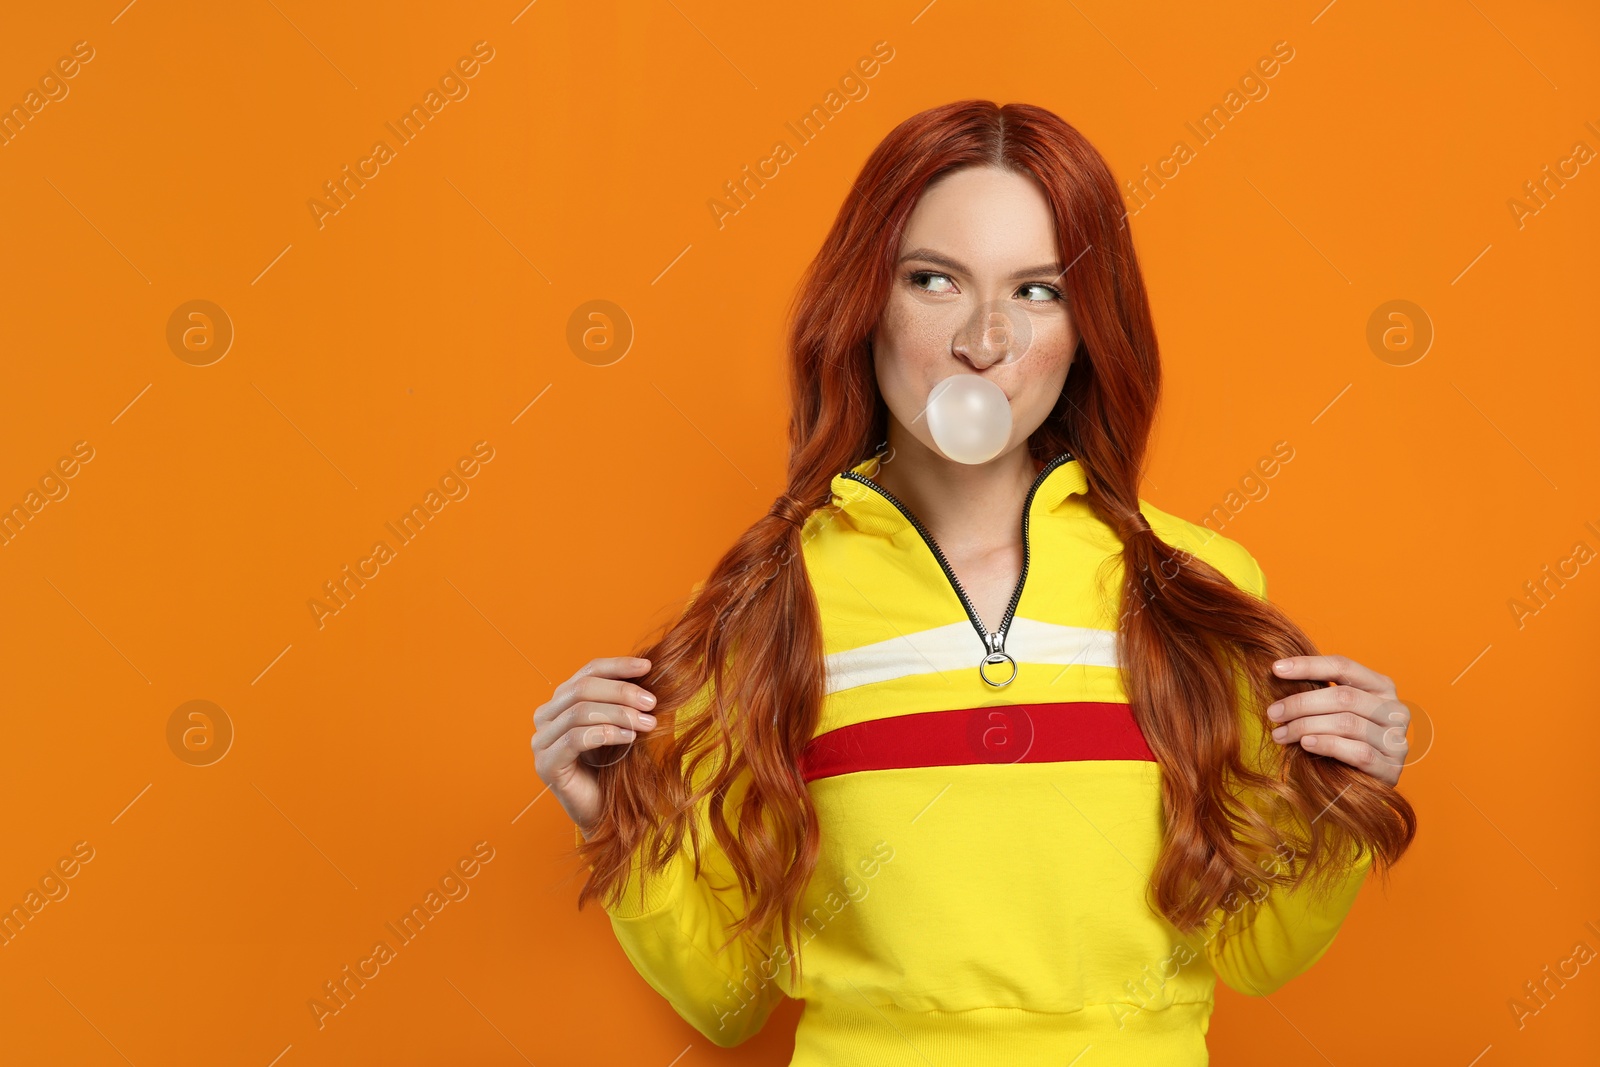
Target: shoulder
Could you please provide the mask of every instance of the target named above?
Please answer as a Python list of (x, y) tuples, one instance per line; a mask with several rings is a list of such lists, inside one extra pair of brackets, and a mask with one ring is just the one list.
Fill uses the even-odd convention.
[(1265, 578), (1261, 567), (1254, 557), (1241, 543), (1199, 524), (1193, 523), (1165, 511), (1141, 499), (1140, 508), (1156, 535), (1164, 542), (1200, 558), (1220, 571), (1235, 585), (1260, 597), (1265, 597)]

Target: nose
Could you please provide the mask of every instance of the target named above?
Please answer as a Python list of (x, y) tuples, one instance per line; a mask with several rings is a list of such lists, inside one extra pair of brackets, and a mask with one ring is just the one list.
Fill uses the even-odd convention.
[(973, 311), (955, 332), (951, 345), (951, 352), (978, 371), (1016, 360), (1026, 346), (1026, 340), (1019, 335), (1018, 322), (1002, 308), (991, 306), (981, 306)]

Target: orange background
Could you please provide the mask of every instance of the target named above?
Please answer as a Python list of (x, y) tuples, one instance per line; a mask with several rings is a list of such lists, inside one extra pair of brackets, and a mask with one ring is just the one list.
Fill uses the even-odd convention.
[[(1583, 943), (1599, 951), (1592, 665), (1600, 580), (1590, 563), (1520, 626), (1508, 603), (1600, 527), (1591, 417), (1597, 381), (1591, 321), (1600, 179), (1587, 165), (1521, 226), (1507, 203), (1580, 141), (1599, 149), (1598, 16), (1580, 4), (1158, 5), (805, 4), (768, 8), (706, 0), (341, 7), (290, 0), (226, 6), (117, 1), (31, 13), (0, 36), (0, 102), (19, 101), (81, 39), (95, 54), (0, 153), (7, 240), (0, 266), (0, 504), (19, 503), (79, 440), (94, 454), (0, 553), (6, 692), (0, 904), (18, 903), (81, 840), (94, 855), (0, 954), (0, 1061), (85, 1064), (651, 1063), (786, 1063), (800, 1006), (788, 1003), (750, 1045), (720, 1051), (691, 1030), (634, 974), (598, 908), (576, 913), (571, 824), (533, 773), (531, 712), (589, 657), (629, 653), (782, 489), (784, 308), (856, 171), (888, 129), (922, 108), (971, 95), (1046, 105), (1086, 132), (1124, 179), (1155, 163), (1280, 40), (1295, 56), (1133, 219), (1166, 359), (1167, 391), (1145, 498), (1197, 522), (1283, 440), (1295, 455), (1224, 528), (1262, 560), (1273, 593), (1323, 645), (1389, 674), (1426, 717), (1403, 788), (1420, 811), (1421, 835), (1387, 890), (1369, 883), (1328, 957), (1269, 1001), (1219, 991), (1211, 1042), (1218, 1063), (1566, 1064), (1592, 1055), (1600, 1030), (1600, 968), (1590, 963), (1519, 1029), (1507, 1002)], [(743, 209), (719, 228), (708, 205), (881, 39), (895, 56)], [(481, 440), (494, 451), (455, 500), (320, 629), (308, 605)], [(481, 841), (493, 855), (425, 930), (319, 1030), (310, 1002)], [(308, 204), (480, 40), (494, 58), (336, 214), (318, 224)], [(1437, 334), (1424, 359), (1395, 367), (1367, 346), (1368, 317), (1392, 298), (1420, 305)], [(595, 298), (620, 305), (637, 333), (624, 359), (596, 367), (568, 347), (568, 317)], [(195, 367), (168, 348), (168, 317), (194, 298), (220, 305), (237, 334), (220, 361)], [(222, 760), (195, 767), (168, 744), (168, 720), (192, 699), (220, 706), (235, 734)]]

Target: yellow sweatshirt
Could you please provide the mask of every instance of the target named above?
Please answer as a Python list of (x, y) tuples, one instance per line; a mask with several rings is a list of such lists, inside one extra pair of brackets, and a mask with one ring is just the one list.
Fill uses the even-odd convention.
[[(1331, 896), (1281, 890), (1228, 902), (1231, 935), (1220, 952), (1211, 933), (1184, 936), (1146, 905), (1145, 892), (1163, 837), (1159, 769), (1129, 710), (1114, 641), (1120, 603), (1121, 543), (1087, 505), (1081, 464), (1063, 453), (1040, 470), (1024, 509), (1025, 566), (1003, 622), (989, 634), (935, 545), (905, 508), (870, 480), (874, 459), (834, 478), (831, 504), (812, 513), (802, 532), (804, 562), (819, 603), (827, 656), (827, 694), (817, 731), (801, 762), (821, 825), (821, 855), (804, 899), (799, 938), (804, 974), (797, 988), (775, 924), (763, 935), (759, 953), (738, 942), (716, 953), (744, 900), (700, 810), (704, 865), (697, 878), (687, 849), (642, 891), (636, 867), (621, 905), (607, 910), (615, 935), (639, 974), (715, 1045), (733, 1046), (756, 1034), (783, 995), (805, 1000), (790, 1067), (1074, 1064), (1119, 1065), (1203, 1066), (1216, 977), (1243, 994), (1269, 994), (1326, 953), (1371, 864), (1363, 856)], [(1239, 543), (1140, 502), (1157, 535), (1213, 564), (1242, 588), (1264, 597), (1263, 571)], [(1246, 759), (1263, 734), (1252, 718), (1246, 722)]]

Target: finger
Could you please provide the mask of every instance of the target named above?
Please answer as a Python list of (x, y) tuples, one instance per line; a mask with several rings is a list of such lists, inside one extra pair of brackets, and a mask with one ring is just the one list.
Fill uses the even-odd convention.
[(1393, 785), (1397, 782), (1401, 762), (1388, 757), (1365, 742), (1329, 734), (1308, 735), (1301, 740), (1302, 747), (1315, 754), (1329, 756)]
[(642, 657), (625, 657), (603, 657), (592, 660), (580, 670), (580, 674), (587, 673), (606, 677), (621, 678), (636, 677), (649, 671), (652, 661)]
[(1294, 743), (1308, 737), (1341, 737), (1365, 743), (1376, 749), (1387, 750), (1392, 739), (1383, 726), (1351, 712), (1341, 712), (1333, 714), (1302, 717), (1272, 730), (1272, 738), (1282, 744)]
[[(532, 744), (535, 752), (554, 746), (564, 734), (591, 726), (609, 724), (646, 733), (656, 728), (657, 720), (653, 714), (616, 701), (582, 700), (538, 728), (535, 732)], [(609, 680), (593, 680), (593, 686), (628, 684)]]
[(1395, 694), (1392, 680), (1345, 656), (1339, 655), (1293, 656), (1277, 661), (1273, 665), (1276, 676), (1285, 678), (1329, 680), (1393, 698)]
[(607, 723), (647, 732), (655, 727), (657, 720), (653, 714), (625, 704), (614, 702), (585, 700), (576, 704), (565, 713), (553, 720), (552, 729), (557, 732), (580, 728), (584, 726)]
[[(623, 662), (619, 660), (595, 660), (558, 686), (550, 701), (536, 709), (533, 717), (536, 727), (557, 718), (575, 704), (584, 700), (631, 704), (643, 711), (650, 711), (656, 703), (655, 696), (642, 687), (598, 671), (590, 671), (597, 664)], [(631, 677), (645, 672), (625, 666), (623, 677)]]
[(1267, 710), (1268, 718), (1282, 723), (1307, 715), (1338, 712), (1349, 712), (1358, 714), (1374, 722), (1382, 722), (1386, 725), (1392, 724), (1389, 717), (1394, 702), (1360, 689), (1343, 685), (1325, 687), (1291, 695), (1273, 703)]
[[(584, 726), (564, 732), (552, 748), (552, 755), (562, 762), (577, 762), (581, 760), (595, 765), (592, 761), (582, 759), (586, 754), (614, 746), (625, 746), (614, 758), (620, 758), (633, 743), (637, 735), (635, 730), (609, 723)], [(606, 759), (597, 762), (601, 765), (616, 761), (608, 754)]]

